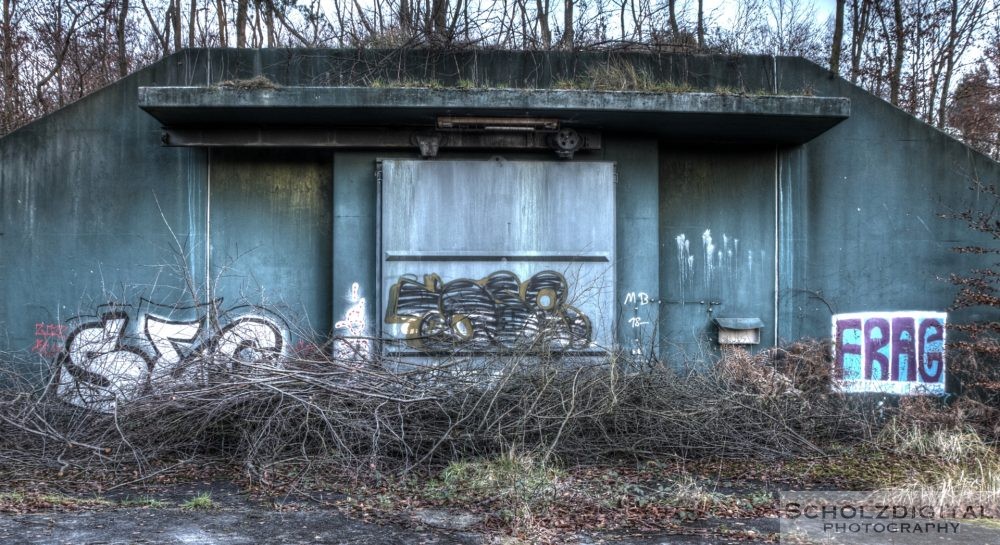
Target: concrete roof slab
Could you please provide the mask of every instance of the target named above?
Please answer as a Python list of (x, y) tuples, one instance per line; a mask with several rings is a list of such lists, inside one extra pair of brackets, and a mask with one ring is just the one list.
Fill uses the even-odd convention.
[(140, 87), (138, 105), (168, 127), (189, 126), (404, 126), (433, 127), (438, 116), (482, 116), (547, 117), (559, 119), (563, 125), (580, 128), (652, 134), (669, 139), (801, 143), (813, 138), (850, 116), (850, 99), (835, 97), (785, 96), (760, 96), (708, 93), (619, 92), (580, 90), (385, 88), (346, 87), (283, 87), (270, 89), (240, 89), (213, 87)]

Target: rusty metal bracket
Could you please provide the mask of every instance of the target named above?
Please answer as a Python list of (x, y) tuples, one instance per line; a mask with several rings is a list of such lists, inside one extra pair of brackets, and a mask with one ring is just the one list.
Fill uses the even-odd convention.
[(712, 314), (714, 310), (714, 307), (720, 306), (724, 303), (720, 301), (706, 300), (688, 301), (666, 300), (661, 300), (658, 302), (665, 304), (678, 304), (682, 305), (689, 304), (708, 305), (706, 311), (708, 314)]

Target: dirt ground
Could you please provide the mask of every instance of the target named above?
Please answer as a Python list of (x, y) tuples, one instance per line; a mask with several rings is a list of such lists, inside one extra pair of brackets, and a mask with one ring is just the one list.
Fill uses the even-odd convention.
[[(313, 491), (311, 496), (268, 498), (251, 495), (229, 480), (207, 480), (118, 489), (97, 496), (27, 493), (14, 499), (16, 493), (3, 493), (3, 511), (0, 515), (0, 544), (105, 545), (147, 544), (166, 545), (191, 544), (203, 545), (310, 544), (431, 545), (519, 545), (538, 542), (583, 545), (713, 545), (777, 543), (778, 519), (773, 516), (704, 518), (673, 526), (669, 532), (630, 533), (598, 530), (546, 534), (519, 539), (483, 532), (482, 515), (456, 507), (442, 508), (423, 507), (400, 511), (394, 519), (374, 518), (364, 521), (352, 512), (330, 507), (345, 496), (333, 492)], [(992, 545), (1000, 534), (1000, 525), (963, 525), (961, 535), (944, 535), (912, 542), (972, 545)], [(888, 545), (901, 542), (898, 535), (864, 535), (862, 541), (844, 541), (866, 545)], [(192, 498), (211, 497), (209, 506), (192, 507)]]
[[(100, 504), (38, 510), (17, 514), (0, 514), (0, 544), (103, 545), (148, 544), (166, 545), (185, 544), (212, 545), (275, 544), (343, 544), (462, 545), (511, 543), (511, 539), (463, 530), (463, 514), (446, 512), (411, 512), (409, 522), (398, 524), (378, 524), (361, 520), (302, 498), (286, 498), (268, 503), (247, 496), (235, 485), (225, 481), (166, 485), (150, 489), (119, 490), (103, 496)], [(623, 534), (563, 535), (558, 540), (583, 545), (718, 545), (735, 542), (713, 534), (711, 520), (690, 528), (689, 535)], [(763, 536), (778, 530), (775, 518), (739, 521), (726, 520), (728, 527), (754, 528)], [(199, 509), (183, 508), (184, 503), (200, 494), (211, 494), (213, 507)], [(148, 504), (142, 507), (123, 507), (133, 503)], [(738, 543), (749, 543), (743, 534)]]
[[(258, 509), (222, 509), (210, 511), (185, 511), (167, 508), (144, 509), (126, 508), (54, 513), (0, 516), (0, 542), (7, 544), (64, 544), (69, 545), (170, 544), (228, 545), (259, 544), (439, 544), (443, 545), (503, 543), (502, 539), (486, 535), (428, 528), (422, 530), (365, 523), (328, 510), (281, 512)], [(566, 536), (569, 542), (596, 545), (722, 544), (731, 542), (718, 537), (673, 535), (626, 536), (595, 535)]]

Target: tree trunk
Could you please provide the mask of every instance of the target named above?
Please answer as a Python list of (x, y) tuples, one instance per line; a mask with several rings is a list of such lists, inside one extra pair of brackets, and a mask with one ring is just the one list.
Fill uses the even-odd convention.
[[(668, 18), (669, 24), (674, 40), (676, 40), (679, 34), (679, 28), (676, 15), (676, 0), (669, 0), (668, 5)], [(624, 34), (624, 27), (622, 31)]]
[(2, 44), (0, 50), (0, 75), (2, 75), (3, 95), (3, 109), (0, 113), (0, 135), (7, 133), (17, 124), (16, 120), (20, 113), (20, 108), (18, 102), (19, 93), (17, 87), (17, 78), (13, 32), (14, 33), (13, 17), (16, 6), (16, 0), (2, 0), (2, 21), (0, 21), (0, 31), (2, 31)]
[(959, 15), (958, 4), (958, 0), (952, 0), (950, 8), (951, 9), (949, 21), (949, 33), (945, 52), (944, 67), (944, 72), (937, 118), (937, 128), (944, 128), (946, 120), (950, 84), (954, 69), (957, 54), (957, 50), (959, 40), (958, 31), (958, 19)]
[(564, 0), (564, 31), (561, 40), (561, 45), (563, 49), (572, 50), (574, 47), (575, 29), (574, 0)]
[(267, 47), (275, 47), (277, 44), (277, 40), (274, 23), (274, 13), (276, 12), (276, 8), (270, 0), (268, 0), (266, 8), (264, 11), (264, 19), (267, 35), (266, 39)]
[(704, 12), (704, 0), (698, 0), (697, 32), (698, 47), (702, 50), (705, 46), (705, 35)]
[(218, 25), (218, 30), (220, 46), (224, 48), (228, 46), (228, 35), (227, 20), (225, 10), (225, 4), (224, 0), (216, 0), (216, 6)]
[(173, 6), (169, 3), (165, 15), (163, 35), (163, 47), (164, 55), (168, 55), (171, 51), (172, 35), (172, 12)]
[(536, 18), (539, 23), (541, 47), (546, 50), (551, 48), (551, 32), (549, 22), (549, 18), (550, 0), (536, 0)]
[(404, 35), (408, 37), (412, 31), (411, 9), (410, 7), (409, 0), (400, 0), (398, 17), (401, 29)]
[(905, 54), (905, 33), (902, 6), (902, 0), (893, 0), (895, 49), (892, 71), (890, 75), (890, 102), (894, 105), (899, 106), (899, 97), (901, 81), (901, 76)]
[(172, 0), (172, 15), (171, 19), (173, 28), (174, 44), (174, 50), (179, 51), (183, 46), (181, 16), (181, 9), (180, 0)]
[(527, 0), (516, 0), (519, 8), (521, 28), (521, 48), (527, 48), (528, 30), (526, 8)]
[(447, 22), (448, 0), (434, 0), (433, 5), (433, 33), (435, 45), (442, 46), (447, 42), (446, 32)]
[(853, 0), (852, 5), (852, 30), (851, 53), (851, 68), (850, 79), (852, 83), (856, 83), (860, 72), (860, 65), (862, 57), (864, 53), (864, 46), (869, 28), (872, 7), (871, 0)]
[(246, 48), (246, 30), (248, 10), (248, 4), (249, 0), (237, 0), (237, 12), (235, 24), (236, 24), (237, 38), (237, 48)]
[(125, 77), (128, 73), (128, 54), (126, 40), (126, 28), (129, 5), (129, 0), (121, 0), (120, 9), (116, 24), (116, 39), (118, 51), (118, 73), (119, 77)]
[[(309, 39), (297, 30), (290, 24), (282, 11), (277, 8), (272, 0), (267, 0), (269, 11), (278, 18), (279, 23), (306, 47), (311, 47), (315, 45), (314, 41)], [(273, 18), (269, 18), (270, 31), (273, 32), (275, 41), (277, 41), (277, 31), (270, 27), (273, 27)]]
[(165, 57), (169, 52), (169, 24), (164, 26), (164, 32), (167, 34), (162, 33), (145, 0), (141, 0), (143, 9), (151, 28), (153, 31), (161, 48), (162, 54)]
[(188, 46), (190, 48), (195, 48), (195, 41), (197, 14), (197, 0), (190, 0), (189, 19)]
[(830, 69), (835, 75), (839, 75), (840, 60), (842, 51), (843, 32), (844, 28), (843, 22), (846, 0), (837, 0), (836, 5), (835, 22), (830, 61)]

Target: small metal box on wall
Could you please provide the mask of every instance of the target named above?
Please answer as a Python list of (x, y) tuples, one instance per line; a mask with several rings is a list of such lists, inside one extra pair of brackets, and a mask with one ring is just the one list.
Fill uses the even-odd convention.
[(721, 345), (755, 345), (760, 344), (761, 334), (761, 330), (764, 326), (764, 322), (758, 318), (725, 318), (719, 317), (714, 319), (718, 329), (718, 343)]

